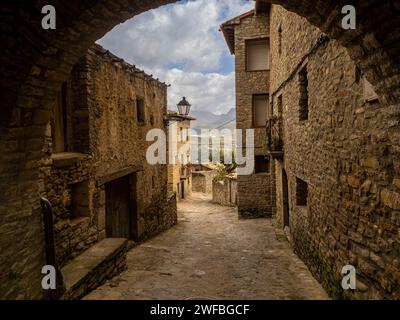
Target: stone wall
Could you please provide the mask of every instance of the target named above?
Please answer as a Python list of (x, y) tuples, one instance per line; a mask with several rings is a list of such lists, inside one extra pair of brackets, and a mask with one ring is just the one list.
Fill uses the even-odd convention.
[[(192, 118), (178, 115), (177, 113), (169, 110), (168, 113), (169, 121), (168, 148), (172, 149), (171, 151), (168, 149), (168, 153), (175, 153), (175, 164), (169, 163), (168, 166), (168, 192), (174, 192), (178, 195), (176, 198), (178, 202), (182, 199), (184, 199), (192, 193), (192, 177), (190, 168), (182, 169), (186, 164), (190, 163), (191, 159), (190, 126), (190, 122)], [(170, 131), (176, 128), (176, 133)]]
[[(133, 67), (96, 45), (92, 47), (74, 68), (69, 81), (70, 87), (81, 89), (70, 92), (71, 100), (74, 106), (79, 105), (72, 113), (72, 136), (79, 132), (80, 140), (76, 139), (68, 153), (53, 153), (47, 170), (46, 195), (53, 205), (55, 218), (55, 235), (57, 259), (61, 266), (96, 242), (106, 237), (106, 183), (125, 176), (130, 176), (131, 217), (132, 223), (131, 237), (137, 241), (142, 241), (176, 224), (175, 196), (167, 198), (167, 165), (149, 165), (145, 159), (146, 150), (150, 143), (145, 140), (147, 131), (152, 128), (159, 128), (165, 131), (164, 117), (166, 110), (166, 86)], [(86, 183), (87, 206), (80, 209), (79, 216), (74, 216), (72, 205), (76, 201), (73, 189), (77, 183)], [(145, 108), (144, 121), (139, 121), (137, 113), (137, 98), (143, 99)], [(78, 153), (73, 151), (82, 151), (87, 149), (87, 153)]]
[[(246, 55), (245, 42), (249, 39), (269, 38), (269, 14), (251, 14), (241, 19), (235, 26), (234, 36), (236, 83), (236, 125), (237, 129), (254, 129), (254, 150), (248, 149), (256, 155), (266, 155), (266, 132), (265, 128), (253, 128), (253, 94), (269, 94), (270, 71), (246, 71)], [(271, 216), (274, 210), (274, 200), (271, 196), (271, 186), (272, 182), (270, 174), (259, 173), (246, 176), (238, 176), (238, 206), (239, 216), (243, 218), (254, 218), (258, 217)], [(243, 139), (243, 145), (245, 146), (245, 139)]]
[[(314, 46), (322, 33), (304, 19), (277, 6), (273, 6), (271, 18), (271, 45), (272, 49), (271, 88), (274, 115), (278, 116), (277, 103), (281, 94), (283, 105), (283, 122), (284, 161), (276, 161), (277, 224), (283, 228), (282, 187), (282, 169), (286, 171), (288, 177), (290, 237), (295, 252), (302, 258), (333, 298), (400, 298), (399, 232), (400, 222), (399, 217), (400, 207), (399, 122), (393, 120), (394, 107), (381, 104), (378, 100), (364, 101), (362, 76), (345, 49), (334, 40), (325, 40)], [(301, 95), (299, 72), (306, 65), (308, 84), (308, 120), (300, 121), (299, 106)], [(355, 266), (357, 274), (357, 291), (344, 291), (341, 287), (341, 268), (349, 264)], [(300, 205), (298, 199), (298, 178), (308, 184), (307, 205)], [(282, 45), (280, 55), (279, 50), (280, 40)], [(279, 40), (279, 26), (282, 32)]]
[(214, 180), (212, 186), (212, 201), (221, 205), (228, 206), (237, 206), (237, 177), (227, 177), (221, 180)]
[(272, 217), (275, 212), (274, 203), (276, 202), (272, 192), (274, 185), (273, 177), (271, 173), (260, 173), (246, 176), (238, 176), (238, 198), (239, 216), (242, 218), (249, 218)]
[(199, 192), (209, 194), (211, 194), (213, 189), (213, 179), (216, 175), (216, 171), (212, 170), (208, 171), (196, 171), (192, 172), (192, 191), (195, 192)]

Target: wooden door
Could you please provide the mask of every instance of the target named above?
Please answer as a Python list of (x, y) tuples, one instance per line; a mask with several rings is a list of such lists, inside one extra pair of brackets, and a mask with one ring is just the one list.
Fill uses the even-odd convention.
[(106, 237), (112, 237), (131, 238), (130, 203), (130, 188), (129, 177), (127, 176), (112, 181), (106, 184)]
[(184, 183), (186, 182), (182, 181), (181, 182), (181, 199), (185, 199), (185, 188)]

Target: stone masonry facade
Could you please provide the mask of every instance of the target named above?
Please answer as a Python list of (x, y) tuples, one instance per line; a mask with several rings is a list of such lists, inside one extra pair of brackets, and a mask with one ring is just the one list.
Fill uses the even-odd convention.
[[(236, 128), (242, 130), (243, 134), (243, 147), (245, 147), (245, 133), (246, 129), (254, 129), (254, 149), (247, 152), (254, 152), (254, 156), (261, 156), (266, 166), (270, 165), (265, 145), (266, 135), (265, 126), (261, 127), (255, 127), (253, 123), (254, 119), (253, 100), (256, 95), (269, 95), (270, 70), (247, 71), (247, 65), (246, 42), (250, 40), (269, 39), (269, 12), (258, 14), (253, 10), (242, 15), (225, 22), (221, 27), (233, 55), (235, 55), (235, 65), (236, 81), (235, 85), (236, 95)], [(239, 217), (244, 218), (271, 217), (274, 213), (274, 197), (272, 197), (273, 179), (272, 169), (270, 167), (267, 172), (254, 173), (249, 175), (238, 175), (237, 179), (238, 207)]]
[[(235, 44), (237, 117), (238, 128), (251, 128), (249, 95), (265, 91), (269, 93), (269, 105), (266, 135), (255, 129), (255, 155), (265, 152), (262, 148), (266, 145), (271, 171), (267, 179), (263, 179), (258, 175), (238, 178), (239, 213), (244, 198), (253, 199), (255, 207), (271, 206), (271, 215), (276, 218), (276, 227), (284, 229), (294, 250), (333, 298), (345, 298), (400, 299), (400, 270), (399, 207), (400, 199), (399, 170), (396, 156), (398, 152), (399, 130), (398, 121), (393, 121), (394, 107), (383, 103), (366, 79), (366, 75), (356, 65), (347, 50), (305, 19), (276, 5), (272, 5), (267, 24), (267, 31), (261, 32), (256, 21), (262, 18), (267, 6), (253, 14), (246, 13), (225, 23), (222, 28), (229, 47)], [(267, 74), (245, 72), (244, 39), (252, 38), (257, 33), (268, 36), (270, 43), (270, 70)], [(346, 265), (354, 265), (357, 275), (357, 290), (343, 290), (341, 286), (341, 268)], [(234, 42), (226, 30), (227, 24), (234, 24)]]
[[(190, 130), (190, 122), (195, 119), (186, 115), (180, 115), (176, 112), (169, 110), (168, 113), (169, 130), (168, 143), (168, 148), (172, 149), (171, 154), (174, 158), (175, 163), (171, 163), (170, 158), (168, 165), (168, 191), (175, 194), (178, 202), (183, 199), (187, 198), (191, 193), (193, 184), (191, 166), (191, 153)], [(173, 132), (174, 128), (176, 128), (176, 132)]]
[(225, 206), (237, 206), (237, 175), (228, 175), (221, 179), (217, 179), (213, 180), (212, 185), (212, 202)]
[[(390, 119), (391, 107), (382, 105), (377, 98), (368, 99), (365, 79), (344, 48), (335, 41), (328, 38), (303, 18), (278, 6), (272, 6), (271, 19), (271, 112), (281, 125), (280, 132), (283, 143), (283, 159), (275, 159), (277, 222), (278, 227), (285, 227), (294, 250), (305, 262), (333, 298), (347, 298), (400, 299), (400, 241), (399, 237), (400, 223), (400, 199), (399, 168), (393, 153), (394, 142), (399, 139), (399, 126)], [(346, 265), (353, 265), (356, 269), (358, 289), (346, 291), (341, 288), (341, 268)], [(287, 222), (285, 222), (285, 203), (288, 203)], [(306, 106), (307, 120), (301, 115)]]
[[(145, 156), (149, 142), (146, 142), (146, 132), (152, 128), (159, 128), (165, 131), (164, 117), (166, 113), (166, 85), (154, 79), (108, 52), (96, 44), (88, 52), (75, 66), (67, 83), (69, 88), (67, 96), (67, 116), (66, 123), (70, 122), (71, 131), (69, 135), (71, 139), (65, 152), (53, 153), (47, 167), (43, 170), (46, 174), (46, 196), (53, 205), (55, 232), (55, 244), (57, 261), (61, 266), (95, 243), (107, 237), (124, 237), (138, 241), (147, 239), (177, 223), (175, 197), (169, 200), (167, 192), (167, 165), (148, 165)], [(117, 188), (121, 185), (112, 186), (113, 182), (124, 178), (129, 179), (126, 204), (123, 203), (124, 199), (113, 200), (112, 188)], [(115, 222), (111, 221), (117, 213), (113, 211), (126, 205), (127, 217)], [(120, 234), (121, 223), (130, 223), (126, 234)], [(53, 140), (50, 135), (48, 151), (52, 150)], [(143, 115), (139, 115), (138, 104), (142, 104)], [(50, 127), (54, 127), (56, 122), (51, 120)]]
[(216, 170), (210, 170), (208, 171), (193, 171), (192, 174), (192, 191), (195, 192), (199, 192), (207, 194), (211, 194), (213, 190), (213, 180), (214, 178), (217, 174)]

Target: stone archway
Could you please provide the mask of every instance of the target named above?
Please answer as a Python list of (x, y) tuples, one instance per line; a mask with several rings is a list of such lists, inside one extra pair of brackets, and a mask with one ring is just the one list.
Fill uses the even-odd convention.
[[(2, 100), (0, 112), (0, 170), (1, 174), (0, 191), (0, 249), (4, 263), (1, 267), (0, 290), (6, 298), (40, 298), (40, 270), (44, 260), (42, 226), (38, 198), (45, 188), (40, 173), (46, 169), (49, 154), (45, 142), (48, 137), (47, 126), (50, 115), (50, 107), (55, 98), (59, 84), (67, 78), (72, 67), (89, 46), (116, 25), (144, 11), (175, 1), (171, 0), (144, 1), (140, 0), (60, 1), (26, 1), (22, 3), (10, 0), (3, 2), (0, 9), (1, 21), (1, 60), (0, 71), (2, 75), (0, 89)], [(393, 115), (398, 116), (397, 106), (400, 102), (399, 47), (400, 5), (397, 1), (363, 0), (357, 1), (358, 27), (355, 31), (345, 31), (340, 28), (341, 7), (349, 1), (317, 0), (258, 0), (260, 6), (264, 2), (273, 2), (306, 18), (330, 37), (337, 40), (345, 47), (360, 69), (374, 86), (383, 104), (393, 105)], [(41, 28), (41, 7), (46, 4), (53, 4), (57, 9), (57, 30), (47, 32)]]

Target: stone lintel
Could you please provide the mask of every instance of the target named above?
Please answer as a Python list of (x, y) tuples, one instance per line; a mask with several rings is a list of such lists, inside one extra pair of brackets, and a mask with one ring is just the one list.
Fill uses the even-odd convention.
[(62, 168), (69, 167), (75, 165), (79, 165), (81, 162), (81, 160), (85, 159), (90, 156), (89, 155), (81, 153), (73, 152), (63, 152), (59, 153), (54, 153), (50, 156), (53, 162), (53, 166), (56, 168)]
[(139, 165), (134, 165), (136, 166), (130, 166), (118, 171), (98, 177), (96, 177), (97, 185), (101, 186), (109, 182), (117, 179), (131, 174), (135, 172), (142, 171), (143, 171), (143, 166)]

